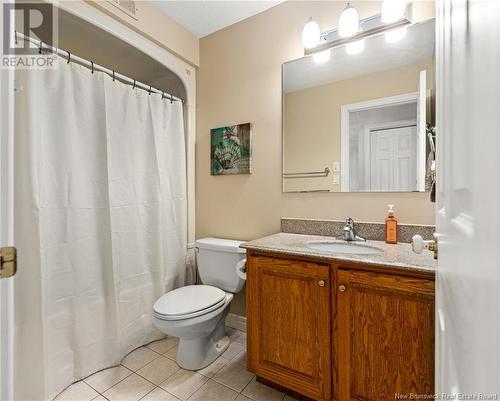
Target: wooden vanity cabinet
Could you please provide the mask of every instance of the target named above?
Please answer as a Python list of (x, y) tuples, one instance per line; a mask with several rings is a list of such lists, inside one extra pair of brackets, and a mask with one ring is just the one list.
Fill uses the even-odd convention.
[(336, 372), (335, 400), (340, 401), (362, 400), (367, 401), (395, 401), (397, 394), (434, 394), (434, 281), (432, 280), (363, 271), (337, 269), (336, 274), (336, 307), (334, 352)]
[(354, 267), (300, 258), (294, 259), (249, 251), (247, 255), (247, 345), (248, 369), (265, 380), (314, 400), (358, 401), (394, 401), (396, 394), (434, 394), (434, 280), (432, 275), (400, 274), (392, 268), (377, 268), (373, 271), (358, 264)]
[(262, 378), (316, 400), (331, 400), (331, 382), (330, 269), (330, 265), (262, 256), (247, 257), (247, 359), (248, 369)]

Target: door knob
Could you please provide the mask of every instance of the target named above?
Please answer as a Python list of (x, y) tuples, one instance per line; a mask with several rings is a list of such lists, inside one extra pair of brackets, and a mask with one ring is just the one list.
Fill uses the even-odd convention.
[(325, 280), (320, 280), (319, 279), (318, 284), (320, 287), (324, 287), (326, 283), (325, 284)]
[(346, 286), (344, 285), (339, 285), (338, 290), (341, 292), (345, 292), (346, 290)]
[(0, 247), (0, 279), (6, 278), (14, 276), (17, 270), (17, 251), (15, 247)]
[(414, 235), (412, 238), (412, 248), (415, 253), (420, 254), (422, 253), (424, 249), (434, 252), (434, 259), (438, 259), (438, 246), (437, 237), (435, 233), (434, 235), (434, 240), (428, 240), (430, 241), (423, 240), (423, 238), (419, 235)]

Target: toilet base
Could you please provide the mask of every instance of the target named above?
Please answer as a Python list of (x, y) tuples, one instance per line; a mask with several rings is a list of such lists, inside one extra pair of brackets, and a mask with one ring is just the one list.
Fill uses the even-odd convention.
[(159, 330), (168, 335), (180, 338), (176, 359), (179, 366), (187, 370), (199, 370), (209, 365), (219, 357), (229, 347), (229, 339), (225, 330), (225, 319), (229, 312), (229, 306), (234, 294), (226, 293), (226, 300), (223, 306), (219, 308), (202, 315), (184, 319), (171, 320), (159, 318), (153, 314), (153, 323)]
[(180, 338), (176, 360), (179, 366), (187, 370), (199, 370), (209, 365), (225, 352), (230, 343), (229, 338), (226, 334), (225, 329), (224, 318), (219, 320), (213, 333), (208, 336), (192, 339)]

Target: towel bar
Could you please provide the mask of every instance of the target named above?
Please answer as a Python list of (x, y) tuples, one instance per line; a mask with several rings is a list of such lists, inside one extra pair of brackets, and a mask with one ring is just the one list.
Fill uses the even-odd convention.
[(328, 177), (331, 171), (329, 167), (325, 167), (325, 169), (321, 171), (304, 172), (284, 173), (283, 174), (283, 178), (307, 178), (322, 177)]

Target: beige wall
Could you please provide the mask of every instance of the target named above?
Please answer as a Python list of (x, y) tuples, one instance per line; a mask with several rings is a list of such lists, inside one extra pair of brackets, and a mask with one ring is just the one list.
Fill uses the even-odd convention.
[[(246, 240), (280, 232), (280, 216), (339, 219), (351, 216), (356, 220), (381, 222), (385, 217), (388, 203), (395, 203), (399, 222), (433, 224), (436, 210), (427, 193), (370, 193), (282, 193), (281, 120), (281, 63), (303, 56), (300, 33), (309, 15), (316, 19), (323, 30), (333, 27), (345, 2), (327, 1), (288, 1), (269, 10), (210, 35), (200, 40), (200, 63), (197, 88), (196, 203), (196, 237), (214, 236)], [(252, 175), (210, 176), (210, 128), (245, 122), (252, 122), (253, 146), (253, 171)], [(381, 1), (353, 1), (363, 19), (381, 11)], [(243, 294), (239, 294), (233, 303), (232, 312), (244, 314)]]
[[(330, 83), (288, 93), (284, 97), (284, 123), (285, 127), (284, 148), (284, 171), (318, 171), (328, 167), (332, 168), (333, 160), (340, 162), (341, 158), (341, 106), (348, 104), (418, 91), (420, 71), (427, 70), (428, 81), (428, 89), (433, 89), (433, 67), (432, 60), (422, 60), (421, 62), (349, 79)], [(331, 175), (327, 177), (301, 179), (297, 178), (284, 180), (284, 188), (286, 192), (311, 190), (326, 190), (340, 192), (340, 185), (334, 185)]]
[(199, 39), (193, 34), (148, 1), (136, 1), (136, 18), (131, 17), (107, 1), (84, 0), (89, 4), (93, 5), (101, 11), (111, 16), (130, 28), (140, 33), (153, 42), (165, 48), (189, 63), (195, 66), (199, 66)]

